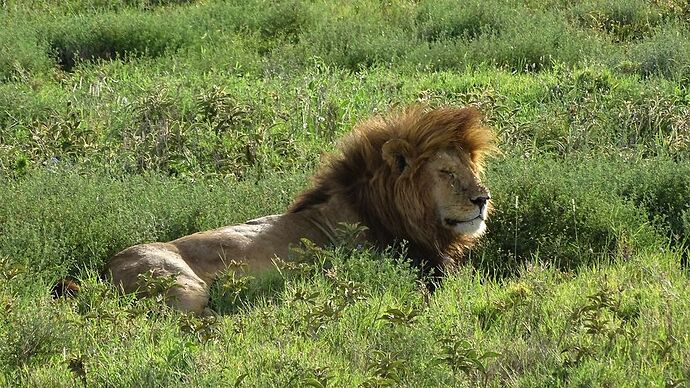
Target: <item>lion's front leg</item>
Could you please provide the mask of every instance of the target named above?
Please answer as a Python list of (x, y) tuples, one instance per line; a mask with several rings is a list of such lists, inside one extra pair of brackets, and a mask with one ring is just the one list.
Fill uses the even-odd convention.
[(134, 246), (126, 249), (114, 256), (112, 260), (107, 264), (106, 272), (114, 284), (119, 287), (126, 293), (136, 293), (143, 296), (150, 296), (158, 294), (163, 294), (168, 305), (182, 311), (204, 314), (208, 312), (207, 306), (209, 299), (209, 285), (195, 273), (174, 245), (167, 243), (152, 243)]
[(179, 274), (176, 278), (176, 287), (171, 288), (166, 294), (166, 303), (172, 307), (182, 311), (195, 313), (201, 315), (211, 315), (211, 310), (207, 307), (209, 299), (209, 291), (207, 283), (195, 275), (183, 274)]

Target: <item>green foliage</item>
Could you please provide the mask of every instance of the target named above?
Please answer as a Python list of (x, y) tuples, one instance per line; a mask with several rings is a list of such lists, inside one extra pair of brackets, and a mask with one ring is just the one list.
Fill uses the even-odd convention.
[(658, 29), (647, 39), (632, 47), (630, 55), (632, 63), (623, 63), (623, 70), (633, 70), (645, 76), (661, 76), (674, 79), (683, 80), (690, 79), (690, 44), (688, 41), (689, 34), (686, 28), (680, 28), (672, 26), (662, 29)]
[(470, 341), (452, 337), (440, 339), (442, 350), (442, 356), (436, 359), (434, 363), (443, 363), (447, 364), (452, 368), (454, 372), (462, 372), (469, 376), (473, 377), (478, 372), (482, 375), (486, 376), (486, 367), (484, 361), (489, 358), (501, 356), (499, 353), (488, 351), (481, 354)]
[(139, 290), (145, 295), (155, 297), (158, 302), (163, 302), (169, 291), (173, 289), (182, 287), (177, 281), (177, 274), (173, 274), (166, 276), (157, 276), (153, 269), (148, 272), (137, 275), (137, 281), (140, 285)]
[[(245, 3), (240, 12), (248, 16), (241, 18), (241, 22), (248, 30), (258, 31), (264, 36), (271, 38), (284, 36), (293, 37), (301, 33), (310, 18), (308, 5), (303, 2), (294, 0), (285, 0), (277, 2), (269, 1), (258, 1), (254, 3)], [(241, 4), (245, 2), (238, 2)]]
[(304, 51), (303, 55), (310, 56), (316, 56), (330, 64), (354, 71), (377, 64), (388, 64), (405, 56), (406, 52), (412, 47), (410, 32), (406, 30), (402, 24), (390, 24), (385, 5), (380, 5), (381, 11), (373, 13), (366, 8), (355, 6), (346, 7), (333, 6), (333, 9), (323, 9), (317, 16), (315, 24), (305, 32), (305, 36), (298, 47)]
[(686, 179), (688, 172), (687, 167), (669, 163), (659, 162), (655, 163), (646, 163), (644, 169), (635, 173), (628, 173), (633, 176), (625, 183), (621, 189), (622, 194), (631, 199), (638, 205), (647, 209), (650, 220), (654, 221), (662, 231), (668, 234), (674, 243), (686, 244), (690, 231), (690, 207), (687, 201), (687, 197), (690, 193), (690, 182)]
[(58, 354), (63, 347), (70, 344), (73, 340), (75, 329), (74, 323), (60, 319), (61, 312), (42, 303), (42, 305), (24, 306), (20, 308), (12, 308), (9, 312), (6, 304), (2, 323), (5, 328), (13, 327), (9, 330), (2, 330), (2, 343), (0, 350), (5, 367), (21, 369), (31, 365), (45, 363)]
[[(60, 46), (72, 73), (34, 65), (6, 66), (7, 82), (0, 84), (0, 172), (18, 176), (55, 160), (117, 173), (155, 172), (176, 176), (224, 175), (242, 179), (250, 170), (267, 171), (313, 165), (324, 143), (334, 139), (356, 121), (389, 104), (408, 104), (419, 100), (433, 104), (476, 103), (483, 106), (490, 122), (501, 130), (502, 139), (518, 148), (567, 154), (643, 146), (652, 154), (663, 148), (680, 155), (687, 153), (687, 93), (672, 84), (623, 76), (614, 71), (683, 80), (688, 68), (683, 26), (672, 17), (629, 45), (615, 45), (568, 23), (559, 10), (546, 6), (510, 5), (503, 2), (478, 3), (430, 2), (415, 6), (402, 2), (380, 5), (352, 2), (342, 6), (281, 2), (274, 8), (259, 2), (218, 2), (157, 8), (144, 12), (133, 3), (98, 12), (81, 3), (70, 3), (76, 10), (44, 14), (38, 2), (29, 9), (14, 7), (8, 14), (9, 28), (0, 33), (12, 45), (27, 45), (37, 62), (52, 63), (49, 45)], [(271, 26), (282, 6), (295, 14), (293, 26)], [(594, 87), (581, 82), (584, 73), (609, 81)], [(533, 75), (515, 79), (494, 67)], [(444, 73), (421, 72), (417, 69), (452, 70)], [(464, 26), (478, 20), (483, 27)], [(90, 63), (93, 57), (111, 58)]]
[(505, 23), (504, 19), (509, 17), (510, 7), (498, 1), (493, 2), (479, 1), (451, 1), (426, 1), (419, 4), (416, 17), (420, 36), (428, 41), (443, 41), (451, 39), (464, 38), (472, 39), (484, 34), (489, 34), (493, 32), (498, 32), (503, 28)]
[(572, 11), (577, 21), (584, 26), (597, 30), (600, 30), (612, 35), (616, 41), (624, 41), (643, 38), (647, 34), (661, 21), (661, 14), (653, 7), (652, 3), (640, 0), (631, 1), (615, 0), (607, 0), (605, 1), (587, 1), (579, 3), (573, 7)]
[(35, 27), (30, 26), (7, 15), (0, 13), (0, 23), (4, 27), (0, 33), (0, 81), (15, 79), (20, 82), (28, 82), (34, 72), (45, 72), (52, 66), (51, 62), (47, 56), (41, 53), (45, 51), (45, 47), (40, 43), (36, 37)]
[(628, 258), (636, 252), (660, 244), (659, 235), (649, 223), (650, 217), (647, 212), (629, 199), (629, 194), (624, 194), (626, 182), (631, 185), (645, 168), (632, 169), (628, 163), (629, 174), (619, 173), (614, 160), (604, 165), (596, 162), (582, 163), (579, 167), (547, 159), (527, 164), (523, 160), (503, 163), (501, 171), (492, 171), (492, 184), (497, 212), (492, 216), (491, 233), (478, 254), (477, 263), (499, 274), (516, 269), (515, 265), (535, 257), (557, 265), (564, 269), (572, 269), (588, 263), (604, 262), (618, 258)]
[(395, 308), (389, 308), (377, 319), (386, 321), (393, 324), (407, 325), (408, 326), (413, 324), (415, 320), (421, 313), (420, 311), (413, 308), (410, 308), (406, 311)]
[(401, 383), (400, 375), (404, 367), (404, 361), (397, 358), (399, 355), (377, 351), (373, 353), (372, 357), (369, 361), (368, 371), (371, 375), (362, 385), (366, 387), (394, 386)]
[[(368, 0), (349, 1), (338, 5), (297, 1), (204, 2), (147, 0), (108, 2), (74, 0), (51, 12), (40, 0), (22, 5), (9, 3), (6, 21), (10, 27), (0, 33), (1, 46), (7, 53), (0, 62), (0, 74), (3, 78), (26, 77), (33, 73), (46, 74), (52, 62), (70, 71), (84, 61), (103, 60), (130, 60), (136, 57), (175, 57), (193, 52), (221, 52), (231, 56), (238, 55), (237, 45), (250, 47), (233, 65), (253, 66), (258, 57), (271, 58), (269, 66), (290, 71), (304, 67), (315, 56), (328, 63), (351, 70), (380, 65), (426, 66), (437, 69), (461, 69), (482, 64), (493, 64), (519, 71), (538, 71), (563, 63), (570, 66), (592, 62), (613, 62), (614, 67), (643, 74), (681, 74), (689, 54), (666, 50), (677, 43), (682, 45), (683, 30), (672, 26), (684, 21), (687, 9), (681, 4), (670, 2), (621, 1), (617, 0), (588, 1), (558, 6), (548, 2), (473, 1), (463, 2), (454, 1), (410, 3), (398, 1), (381, 4)], [(636, 42), (632, 47), (634, 61), (630, 64), (627, 45), (612, 45), (610, 42)]]
[(147, 15), (128, 11), (128, 12), (113, 14), (76, 16), (70, 20), (60, 20), (52, 24), (48, 24), (39, 35), (44, 36), (54, 53), (59, 66), (68, 71), (72, 70), (79, 60), (98, 60), (127, 59), (132, 56), (144, 55), (156, 57), (164, 54), (166, 50), (173, 50), (179, 47), (185, 41), (189, 40), (185, 29), (179, 28), (167, 15)]
[[(301, 1), (79, 0), (0, 0), (0, 232), (0, 385), (45, 386), (475, 386), (680, 386), (690, 380), (687, 250), (690, 230), (690, 123), (688, 23), (690, 11), (685, 1), (560, 0), (422, 1), (350, 0), (338, 3)], [(470, 264), (447, 276), (432, 294), (424, 285), (425, 279), (403, 259), (406, 243), (379, 251), (360, 243), (361, 225), (343, 225), (335, 248), (323, 248), (306, 241), (272, 272), (250, 276), (233, 266), (212, 285), (211, 306), (219, 315), (207, 317), (186, 316), (161, 303), (176, 279), (142, 275), (142, 287), (159, 298), (124, 296), (97, 278), (105, 261), (120, 249), (141, 242), (160, 241), (285, 210), (315, 167), (355, 123), (377, 112), (416, 103), (428, 105), (477, 105), (497, 133), (503, 156), (491, 159), (485, 179), (492, 192), (493, 211), (485, 239), (468, 254)], [(68, 275), (80, 280), (80, 292), (70, 298), (51, 299), (54, 282)]]
[[(253, 182), (244, 185), (219, 181), (187, 191), (191, 186), (184, 182), (152, 177), (131, 177), (121, 181), (105, 178), (85, 177), (57, 168), (22, 180), (1, 185), (0, 194), (4, 206), (0, 207), (0, 257), (8, 257), (7, 264), (29, 266), (35, 274), (44, 270), (57, 273), (88, 268), (99, 268), (106, 259), (125, 247), (141, 242), (159, 240), (169, 240), (191, 232), (251, 218), (272, 207), (277, 212), (292, 194), (285, 193), (285, 199), (275, 198), (258, 201), (249, 199), (255, 191)], [(242, 198), (255, 203), (256, 207), (244, 207), (240, 211), (235, 202)], [(211, 210), (218, 201), (231, 203), (223, 211)], [(272, 192), (274, 183), (269, 180), (263, 183), (266, 192)]]

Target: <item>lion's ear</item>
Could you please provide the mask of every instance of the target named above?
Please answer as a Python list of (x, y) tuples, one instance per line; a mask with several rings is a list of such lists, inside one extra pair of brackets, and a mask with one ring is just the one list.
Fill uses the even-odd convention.
[(400, 173), (411, 163), (411, 147), (407, 141), (400, 139), (392, 139), (383, 144), (382, 151), (382, 156), (392, 170)]

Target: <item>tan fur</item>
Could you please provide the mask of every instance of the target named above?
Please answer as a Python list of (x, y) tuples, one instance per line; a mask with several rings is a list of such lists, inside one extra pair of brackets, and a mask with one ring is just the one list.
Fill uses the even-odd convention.
[(368, 227), (365, 238), (372, 244), (382, 247), (401, 240), (409, 241), (408, 255), (417, 264), (442, 271), (459, 263), (463, 254), (484, 231), (489, 194), (478, 178), (483, 169), (484, 157), (494, 149), (492, 131), (481, 125), (479, 113), (473, 108), (441, 108), (428, 111), (415, 107), (387, 117), (376, 117), (359, 125), (342, 141), (339, 150), (315, 176), (313, 187), (299, 196), (287, 213), (262, 218), (241, 224), (193, 234), (167, 243), (150, 243), (127, 248), (113, 257), (106, 268), (113, 282), (121, 286), (125, 292), (137, 292), (141, 287), (139, 274), (151, 272), (156, 276), (175, 276), (178, 286), (170, 290), (168, 302), (181, 310), (201, 313), (208, 303), (208, 285), (232, 261), (245, 263), (250, 272), (259, 272), (271, 267), (273, 257), (287, 258), (290, 246), (299, 243), (301, 238), (307, 238), (319, 245), (332, 244), (335, 230), (340, 222), (359, 223)]

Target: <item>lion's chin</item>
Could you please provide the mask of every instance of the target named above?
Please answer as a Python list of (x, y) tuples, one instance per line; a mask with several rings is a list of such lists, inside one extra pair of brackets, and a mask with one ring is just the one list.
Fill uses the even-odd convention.
[(474, 237), (478, 237), (484, 234), (486, 230), (486, 224), (483, 218), (479, 217), (472, 220), (461, 222), (451, 222), (447, 219), (444, 220), (444, 225), (458, 235), (462, 235)]

